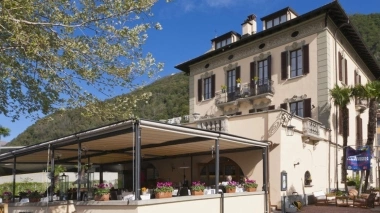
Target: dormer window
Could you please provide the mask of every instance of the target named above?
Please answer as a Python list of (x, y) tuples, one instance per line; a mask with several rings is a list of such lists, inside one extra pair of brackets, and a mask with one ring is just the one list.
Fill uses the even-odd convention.
[(213, 48), (216, 49), (218, 49), (226, 46), (230, 44), (239, 40), (240, 40), (241, 36), (241, 35), (233, 31), (230, 32), (225, 34), (211, 40), (213, 44)]
[(298, 16), (296, 12), (290, 8), (288, 7), (273, 13), (262, 18), (261, 19), (263, 22), (263, 30), (265, 30), (276, 26), (292, 19), (297, 17)]

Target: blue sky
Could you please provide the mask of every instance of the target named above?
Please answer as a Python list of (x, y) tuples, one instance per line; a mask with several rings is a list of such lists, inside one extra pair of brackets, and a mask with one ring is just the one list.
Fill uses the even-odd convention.
[[(241, 33), (241, 23), (245, 20), (248, 15), (253, 14), (257, 15), (258, 27), (258, 31), (262, 30), (260, 18), (288, 6), (296, 11), (300, 15), (331, 2), (331, 0), (174, 0), (170, 3), (160, 0), (153, 8), (154, 17), (150, 18), (149, 21), (156, 22), (160, 22), (163, 28), (163, 31), (150, 31), (148, 40), (144, 48), (145, 51), (153, 53), (157, 61), (165, 63), (164, 71), (159, 74), (163, 76), (178, 72), (173, 66), (203, 54), (211, 48), (211, 39), (232, 30)], [(363, 1), (351, 0), (341, 0), (340, 3), (344, 9), (348, 14), (360, 13), (364, 14), (375, 13), (380, 13), (380, 0), (367, 0)], [(0, 139), (3, 141), (10, 141), (25, 130), (28, 126), (32, 125), (35, 121), (23, 118), (13, 123), (10, 119), (0, 115), (0, 125), (10, 128), (11, 132), (10, 136)]]

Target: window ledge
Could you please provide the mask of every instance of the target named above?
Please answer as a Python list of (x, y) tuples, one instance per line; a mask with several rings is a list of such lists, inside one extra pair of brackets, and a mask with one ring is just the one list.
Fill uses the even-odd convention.
[(305, 76), (306, 75), (300, 75), (298, 76), (289, 78), (286, 80), (291, 80), (301, 78)]
[(313, 185), (304, 185), (304, 187), (313, 187)]

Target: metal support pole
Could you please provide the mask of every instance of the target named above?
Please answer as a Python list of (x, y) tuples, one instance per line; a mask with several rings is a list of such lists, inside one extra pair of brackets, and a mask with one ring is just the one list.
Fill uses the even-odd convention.
[(81, 157), (82, 151), (81, 142), (78, 142), (78, 158), (77, 162), (78, 168), (77, 173), (78, 171), (77, 176), (78, 177), (77, 182), (78, 186), (77, 191), (77, 200), (80, 201), (81, 199), (80, 194), (81, 196), (81, 190), (80, 192), (81, 188)]
[(100, 165), (99, 168), (99, 182), (102, 183), (104, 182), (103, 177), (103, 165)]
[(140, 196), (141, 184), (140, 180), (141, 168), (141, 133), (139, 121), (136, 121), (134, 125), (135, 125), (134, 132), (135, 130), (135, 200), (139, 200), (141, 199)]
[(190, 183), (189, 184), (191, 185), (193, 181), (193, 157), (191, 154), (190, 159)]
[(263, 191), (265, 192), (264, 201), (265, 209), (265, 213), (269, 212), (268, 211), (268, 189), (267, 191), (268, 183), (267, 173), (268, 171), (268, 157), (267, 159), (268, 153), (268, 147), (264, 147), (262, 151), (263, 165)]
[(90, 175), (89, 171), (90, 161), (90, 157), (88, 157), (87, 160), (87, 169), (88, 167), (87, 172), (87, 195), (90, 191), (90, 177), (89, 173)]
[(12, 170), (13, 178), (13, 184), (12, 193), (13, 195), (12, 202), (15, 202), (15, 195), (14, 197), (16, 190), (16, 184), (15, 186), (16, 182), (16, 156), (14, 156), (13, 163), (13, 172)]
[(53, 147), (51, 150), (51, 165), (50, 178), (51, 178), (50, 180), (51, 184), (50, 182), (50, 187), (48, 191), (48, 199), (50, 203), (51, 201), (52, 203), (53, 199), (55, 184), (55, 175), (54, 177), (55, 171), (55, 151)]
[(220, 156), (218, 155), (220, 154), (219, 151), (219, 139), (216, 139), (215, 142), (215, 159), (216, 157), (215, 162), (215, 194), (218, 194), (219, 190), (219, 162), (220, 164), (219, 160)]

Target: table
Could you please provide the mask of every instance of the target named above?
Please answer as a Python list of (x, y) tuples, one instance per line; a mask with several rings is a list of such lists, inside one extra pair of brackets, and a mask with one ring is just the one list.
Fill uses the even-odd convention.
[[(336, 196), (335, 198), (335, 202), (336, 206), (348, 207), (349, 206), (348, 201), (349, 197), (347, 196)], [(338, 200), (342, 201), (340, 202), (342, 203), (338, 203)]]

